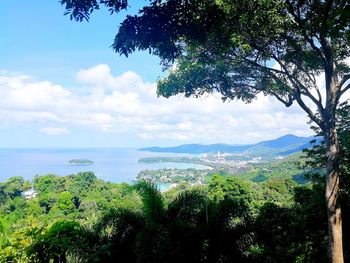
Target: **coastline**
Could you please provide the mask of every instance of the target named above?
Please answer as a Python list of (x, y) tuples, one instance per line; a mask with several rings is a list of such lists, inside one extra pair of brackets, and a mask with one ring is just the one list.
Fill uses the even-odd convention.
[[(2, 172), (0, 175), (0, 181), (3, 182), (11, 177), (20, 176), (27, 180), (31, 180), (37, 175), (41, 175), (54, 174), (60, 176), (64, 176), (81, 172), (89, 171), (94, 172), (97, 177), (106, 181), (117, 183), (125, 182), (130, 183), (135, 180), (140, 171), (148, 169), (155, 170), (166, 168), (173, 168), (184, 169), (193, 167), (192, 165), (177, 163), (138, 163), (139, 159), (145, 157), (155, 157), (156, 154), (148, 152), (141, 152), (136, 149), (127, 148), (105, 149), (77, 149), (72, 149), (0, 149), (1, 156), (0, 161), (0, 167), (2, 167)], [(66, 160), (81, 159), (81, 156), (94, 161), (92, 165), (68, 164)], [(163, 154), (167, 156), (175, 156), (177, 155)], [(162, 156), (162, 154), (157, 154), (157, 156)]]

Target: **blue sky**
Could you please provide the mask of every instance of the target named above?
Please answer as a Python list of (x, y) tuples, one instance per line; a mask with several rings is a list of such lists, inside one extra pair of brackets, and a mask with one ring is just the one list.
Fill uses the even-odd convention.
[[(54, 82), (71, 85), (75, 74), (79, 69), (100, 64), (109, 64), (113, 69), (114, 74), (118, 75), (128, 70), (132, 69), (148, 81), (154, 81), (161, 72), (158, 58), (150, 55), (145, 52), (134, 54), (128, 59), (115, 54), (110, 47), (119, 24), (127, 13), (123, 12), (119, 15), (110, 16), (107, 10), (98, 11), (93, 14), (90, 22), (84, 22), (80, 23), (71, 21), (68, 16), (63, 16), (64, 10), (57, 0), (50, 1), (34, 0), (28, 1), (15, 0), (2, 3), (0, 14), (0, 27), (1, 67), (11, 71), (20, 71), (40, 79), (48, 79)], [(148, 63), (146, 67), (140, 61)], [(128, 11), (133, 13), (135, 8)]]
[[(218, 96), (209, 96), (199, 99), (188, 99), (176, 97), (170, 99), (158, 98), (155, 93), (155, 80), (165, 74), (161, 69), (158, 58), (145, 52), (138, 52), (127, 58), (115, 54), (110, 47), (119, 24), (127, 12), (112, 16), (105, 10), (100, 10), (92, 15), (90, 22), (79, 23), (71, 21), (68, 16), (63, 16), (64, 10), (57, 1), (30, 0), (32, 1), (12, 0), (1, 4), (0, 15), (0, 147), (134, 147), (154, 145), (173, 145), (185, 143), (207, 143), (222, 142), (235, 144), (248, 143), (274, 138), (289, 133), (300, 135), (310, 135), (305, 114), (297, 107), (285, 108), (272, 98), (260, 97), (249, 106), (239, 102), (222, 103)], [(141, 6), (136, 6), (128, 12), (135, 12)], [(134, 1), (142, 5), (144, 1)]]

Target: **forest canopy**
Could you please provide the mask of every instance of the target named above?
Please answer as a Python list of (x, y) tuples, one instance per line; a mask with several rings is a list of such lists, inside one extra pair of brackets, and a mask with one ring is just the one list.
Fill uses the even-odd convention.
[[(323, 194), (324, 188), (325, 162), (323, 154), (325, 146), (321, 143), (306, 151), (303, 158), (298, 154), (295, 160), (303, 161), (304, 169), (309, 172), (307, 184), (298, 184), (289, 177), (282, 173), (263, 182), (254, 183), (245, 175), (241, 179), (228, 174), (212, 174), (205, 186), (192, 186), (180, 185), (176, 188), (164, 193), (159, 192), (156, 185), (146, 181), (142, 181), (133, 185), (108, 183), (98, 179), (91, 171), (62, 177), (52, 175), (38, 176), (31, 182), (26, 182), (20, 177), (14, 177), (0, 184), (0, 230), (0, 260), (4, 262), (48, 262), (52, 259), (56, 262), (187, 262), (232, 262), (236, 260), (240, 262), (327, 262), (327, 214)], [(341, 204), (344, 209), (344, 243), (349, 244), (350, 201), (349, 146), (349, 104), (343, 104), (338, 112), (338, 128), (341, 144), (341, 179)], [(38, 194), (37, 198), (25, 199), (20, 193), (33, 186)], [(346, 261), (350, 258), (349, 245), (343, 247)], [(286, 169), (292, 169), (289, 163)]]
[[(328, 214), (329, 244), (329, 257), (332, 262), (344, 262), (343, 256), (342, 219), (339, 197), (340, 190), (339, 167), (340, 149), (336, 125), (336, 111), (343, 96), (350, 88), (350, 68), (348, 59), (350, 50), (350, 2), (340, 0), (310, 1), (294, 0), (268, 0), (264, 1), (256, 0), (243, 1), (239, 0), (207, 0), (201, 1), (163, 0), (153, 0), (143, 7), (137, 15), (128, 15), (121, 24), (112, 46), (116, 52), (127, 56), (137, 50), (146, 50), (160, 57), (164, 66), (169, 69), (168, 76), (158, 81), (158, 94), (167, 97), (179, 94), (198, 97), (213, 92), (220, 94), (224, 100), (231, 99), (240, 99), (249, 103), (260, 93), (273, 96), (288, 108), (295, 102), (321, 130), (325, 139), (326, 153), (326, 176), (325, 195)], [(101, 5), (107, 6), (112, 14), (128, 7), (129, 0), (79, 1), (61, 0), (71, 18), (79, 21), (88, 20), (91, 13)], [(325, 93), (315, 79), (324, 74)], [(175, 67), (169, 68), (175, 62)]]

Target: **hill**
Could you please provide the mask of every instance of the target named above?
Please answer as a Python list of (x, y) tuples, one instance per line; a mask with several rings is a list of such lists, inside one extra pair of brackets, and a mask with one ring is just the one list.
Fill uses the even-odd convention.
[(213, 153), (217, 152), (228, 153), (236, 153), (245, 154), (253, 156), (266, 155), (281, 155), (285, 156), (300, 151), (304, 148), (310, 148), (310, 142), (314, 137), (300, 137), (293, 135), (289, 134), (284, 136), (283, 136), (276, 139), (264, 141), (255, 144), (241, 145), (217, 144), (203, 145), (205, 144), (187, 144), (171, 147), (152, 147), (142, 148), (138, 150), (143, 151), (170, 153), (188, 153), (192, 154)]

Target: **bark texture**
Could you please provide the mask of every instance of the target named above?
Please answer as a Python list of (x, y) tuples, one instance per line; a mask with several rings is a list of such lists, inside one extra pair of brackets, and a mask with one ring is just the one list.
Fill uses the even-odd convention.
[(326, 143), (326, 153), (327, 157), (326, 166), (326, 188), (325, 195), (327, 208), (328, 220), (329, 246), (329, 253), (330, 262), (335, 263), (344, 263), (343, 250), (342, 227), (342, 217), (339, 199), (339, 191), (340, 187), (339, 176), (339, 153), (340, 149), (336, 126), (336, 110), (339, 100), (340, 90), (338, 84), (338, 77), (336, 72), (334, 63), (330, 62), (329, 65), (332, 65), (325, 71), (326, 89), (327, 94), (326, 99), (326, 105), (324, 115), (324, 131)]
[(339, 202), (339, 144), (336, 130), (337, 129), (333, 128), (326, 137), (327, 150), (326, 177), (326, 193), (325, 193), (327, 209), (328, 217), (329, 247), (329, 251), (330, 261), (333, 263), (344, 263), (343, 256), (342, 233), (342, 223), (341, 208)]

